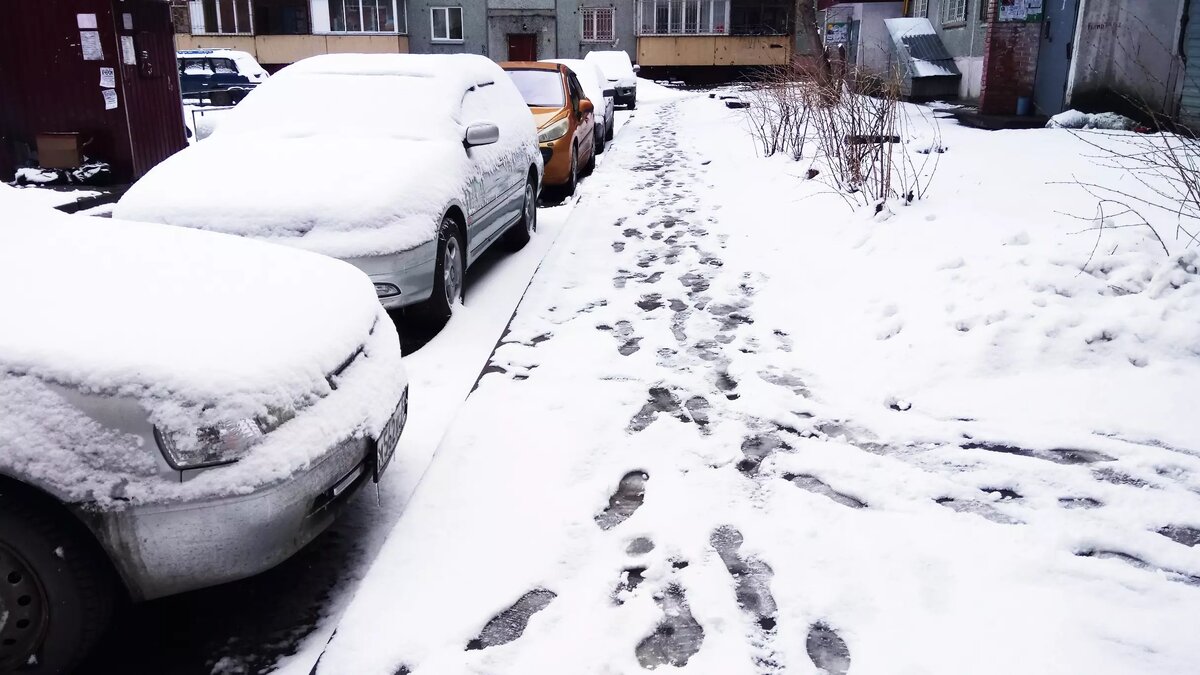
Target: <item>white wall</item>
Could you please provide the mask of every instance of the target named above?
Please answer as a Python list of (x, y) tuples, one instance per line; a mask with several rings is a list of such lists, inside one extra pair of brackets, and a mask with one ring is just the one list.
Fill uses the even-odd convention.
[(891, 60), (891, 39), (884, 23), (884, 19), (902, 17), (903, 2), (882, 2), (880, 3), (856, 3), (859, 26), (859, 38), (857, 63), (868, 71), (884, 76), (888, 71)]
[(955, 57), (954, 61), (962, 75), (959, 88), (959, 99), (977, 100), (981, 93), (983, 66), (983, 57)]

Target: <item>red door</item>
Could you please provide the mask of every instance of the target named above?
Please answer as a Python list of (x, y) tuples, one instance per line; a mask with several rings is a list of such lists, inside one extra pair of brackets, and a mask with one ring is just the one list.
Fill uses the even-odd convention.
[(513, 61), (535, 61), (538, 59), (537, 52), (537, 36), (534, 34), (508, 34), (508, 60)]

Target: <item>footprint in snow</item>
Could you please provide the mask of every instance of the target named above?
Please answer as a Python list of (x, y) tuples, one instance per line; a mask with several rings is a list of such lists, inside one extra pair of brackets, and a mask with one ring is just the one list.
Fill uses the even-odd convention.
[(683, 667), (699, 650), (704, 640), (704, 629), (695, 619), (691, 612), (683, 589), (680, 585), (673, 583), (665, 589), (657, 600), (664, 616), (653, 632), (639, 643), (634, 650), (641, 667), (651, 670), (664, 665)]
[(643, 504), (645, 496), (645, 486), (648, 479), (648, 474), (642, 471), (631, 471), (622, 477), (615, 492), (610, 496), (608, 506), (600, 513), (595, 516), (594, 520), (602, 530), (609, 530), (627, 520)]
[(815, 476), (804, 474), (785, 474), (784, 479), (803, 489), (816, 494), (822, 495), (842, 505), (857, 509), (865, 508), (867, 504), (858, 498), (839, 492)]
[(557, 597), (554, 592), (544, 589), (536, 589), (526, 593), (511, 606), (492, 618), (484, 627), (479, 636), (468, 643), (466, 650), (479, 650), (511, 642), (522, 636), (531, 617), (548, 606)]
[(851, 665), (850, 653), (846, 643), (835, 630), (823, 622), (817, 622), (810, 627), (806, 642), (806, 650), (811, 660), (823, 675), (846, 675)]

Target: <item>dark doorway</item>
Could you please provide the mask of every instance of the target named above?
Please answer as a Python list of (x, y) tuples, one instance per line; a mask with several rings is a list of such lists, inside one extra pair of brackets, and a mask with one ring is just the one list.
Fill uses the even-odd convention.
[(1045, 4), (1034, 91), (1034, 102), (1038, 113), (1046, 115), (1054, 115), (1062, 111), (1065, 103), (1065, 95), (1071, 62), (1078, 4), (1077, 0), (1054, 0)]
[(534, 34), (508, 34), (508, 60), (513, 61), (535, 61), (538, 59), (537, 52), (537, 36)]

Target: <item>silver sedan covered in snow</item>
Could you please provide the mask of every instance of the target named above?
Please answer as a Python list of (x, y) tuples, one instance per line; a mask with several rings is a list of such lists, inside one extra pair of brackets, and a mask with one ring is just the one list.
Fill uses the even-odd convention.
[(435, 318), (447, 318), (462, 294), (463, 271), (494, 243), (502, 240), (512, 249), (521, 248), (536, 227), (536, 202), (543, 168), (533, 118), (516, 87), (495, 63), (479, 55), (429, 55), (339, 54), (308, 58), (284, 69), (259, 86), (225, 117), (210, 137), (159, 164), (125, 194), (113, 212), (117, 217), (225, 232), (305, 249), (352, 262), (371, 277), (382, 305), (392, 309), (422, 303)]
[(282, 562), (323, 530), (352, 493), (379, 476), (392, 456), (407, 416), (407, 385), (396, 333), (365, 276), (348, 264), (310, 253), (197, 230), (72, 217), (23, 206), (12, 188), (0, 185), (0, 479), (0, 585), (0, 671), (68, 672), (99, 635), (117, 598), (149, 599), (250, 576)]

